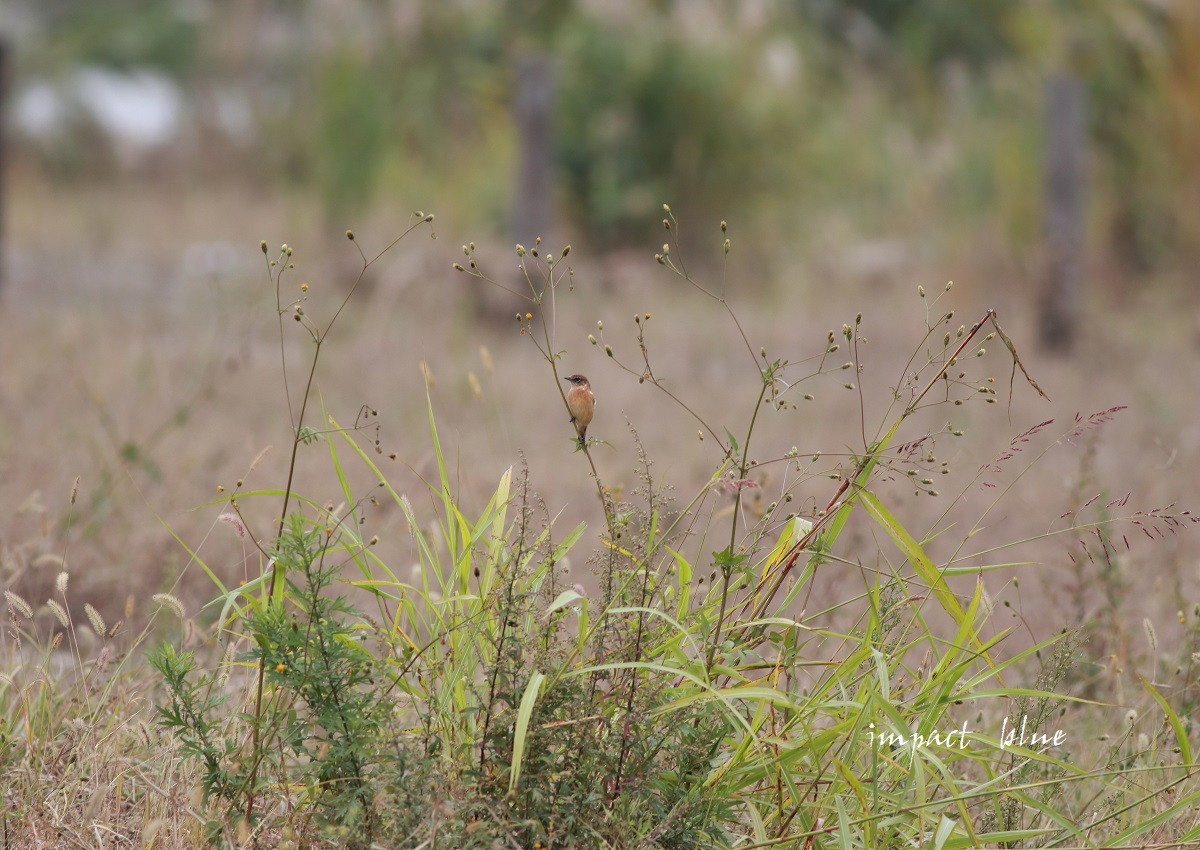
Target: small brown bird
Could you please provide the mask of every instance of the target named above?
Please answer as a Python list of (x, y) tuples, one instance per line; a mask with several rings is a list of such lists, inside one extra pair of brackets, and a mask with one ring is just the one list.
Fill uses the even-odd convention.
[(575, 425), (578, 434), (580, 447), (586, 446), (586, 430), (593, 417), (595, 404), (595, 398), (587, 378), (579, 373), (563, 378), (572, 385), (566, 396), (567, 404), (571, 417), (571, 423)]

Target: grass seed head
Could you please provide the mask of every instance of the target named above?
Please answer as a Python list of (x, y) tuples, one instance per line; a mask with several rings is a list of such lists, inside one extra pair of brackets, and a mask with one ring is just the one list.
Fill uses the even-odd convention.
[(47, 606), (63, 628), (65, 629), (70, 627), (70, 621), (67, 613), (63, 606), (53, 599), (48, 599), (46, 603)]
[(106, 635), (107, 631), (107, 627), (100, 613), (89, 603), (85, 603), (84, 610), (93, 628), (97, 635), (102, 637)]
[(176, 597), (167, 593), (158, 593), (151, 597), (153, 601), (164, 607), (171, 609), (179, 618), (182, 621), (186, 619), (186, 613), (182, 602)]
[(33, 611), (29, 604), (22, 598), (14, 592), (9, 590), (4, 590), (4, 596), (7, 601), (10, 608), (19, 613), (25, 618), (31, 620), (33, 619)]

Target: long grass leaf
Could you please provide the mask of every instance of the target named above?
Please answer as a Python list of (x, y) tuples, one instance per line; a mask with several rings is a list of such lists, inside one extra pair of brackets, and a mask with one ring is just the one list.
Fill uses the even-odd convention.
[(527, 739), (529, 723), (543, 682), (545, 678), (544, 674), (535, 671), (530, 678), (521, 699), (514, 729), (513, 747), (509, 783), (509, 793), (514, 792), (517, 788), (521, 772), (521, 767)]
[(1166, 720), (1174, 732), (1177, 745), (1180, 749), (1180, 757), (1183, 764), (1188, 765), (1193, 764), (1187, 730), (1183, 722), (1176, 712), (1152, 683), (1143, 677), (1138, 677), (1147, 692), (1163, 711)]

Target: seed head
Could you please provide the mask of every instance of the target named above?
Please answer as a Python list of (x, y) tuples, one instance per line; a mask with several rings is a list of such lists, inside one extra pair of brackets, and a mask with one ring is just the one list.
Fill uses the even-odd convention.
[(33, 613), (32, 609), (26, 601), (15, 593), (9, 590), (4, 590), (4, 596), (7, 601), (10, 608), (19, 613), (26, 619), (33, 620)]
[(152, 600), (160, 605), (169, 608), (182, 620), (186, 620), (186, 614), (182, 602), (176, 597), (170, 594), (164, 593), (159, 593), (152, 596)]
[(52, 599), (48, 599), (46, 604), (63, 628), (69, 628), (70, 624), (69, 617), (66, 611), (59, 603)]
[(1142, 625), (1152, 652), (1157, 651), (1158, 645), (1158, 637), (1150, 618), (1144, 618)]
[(218, 520), (230, 526), (238, 536), (244, 538), (247, 533), (244, 523), (240, 517), (236, 512), (228, 511), (219, 515)]
[(85, 603), (84, 610), (96, 634), (103, 637), (107, 631), (106, 625), (100, 613), (92, 606), (88, 603)]

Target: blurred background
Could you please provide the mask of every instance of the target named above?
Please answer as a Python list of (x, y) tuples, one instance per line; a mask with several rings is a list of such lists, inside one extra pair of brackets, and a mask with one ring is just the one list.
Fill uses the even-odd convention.
[[(0, 584), (41, 600), (63, 558), (100, 609), (167, 588), (202, 601), (213, 589), (168, 527), (225, 580), (256, 574), (253, 547), (216, 522), (218, 489), (282, 487), (296, 400), (313, 346), (289, 323), (280, 346), (275, 292), (259, 241), (295, 250), (282, 299), (327, 322), (363, 266), (346, 229), (370, 257), (427, 212), (437, 217), (370, 268), (320, 361), (320, 403), (345, 426), (368, 404), (380, 414), (362, 434), (416, 500), (432, 465), (424, 390), (426, 373), (448, 457), (468, 498), (486, 499), (503, 469), (525, 461), (550, 514), (599, 526), (603, 519), (548, 368), (511, 321), (522, 303), (451, 268), (472, 241), (485, 273), (520, 287), (514, 244), (571, 247), (572, 276), (560, 287), (552, 324), (563, 373), (586, 372), (601, 400), (592, 434), (611, 443), (596, 454), (606, 483), (633, 492), (638, 458), (626, 417), (685, 505), (721, 461), (688, 413), (616, 369), (586, 338), (601, 320), (619, 359), (640, 365), (633, 314), (651, 313), (650, 351), (656, 374), (709, 422), (743, 433), (758, 391), (757, 370), (724, 310), (653, 262), (668, 237), (696, 279), (730, 299), (753, 347), (796, 360), (821, 352), (828, 331), (864, 312), (864, 402), (833, 377), (810, 405), (759, 426), (763, 462), (789, 451), (844, 453), (880, 422), (907, 357), (921, 348), (930, 300), (955, 280), (931, 314), (950, 309), (968, 326), (993, 306), (1053, 404), (1020, 387), (988, 411), (931, 414), (928, 427), (970, 426), (973, 442), (943, 447), (962, 485), (1029, 426), (1053, 418), (1048, 451), (1079, 415), (1130, 405), (1114, 422), (1059, 445), (995, 523), (1034, 519), (1036, 535), (1092, 496), (1132, 493), (1140, 510), (1196, 496), (1200, 235), (1200, 4), (1190, 0), (468, 0), (7, 0), (0, 10), (4, 124), (0, 204)], [(1090, 598), (1062, 543), (1047, 549), (1035, 597), (1076, 599), (1079, 615), (1128, 601), (1169, 618), (1196, 596), (1196, 546), (1176, 537), (1151, 551), (1122, 553), (1111, 568), (1121, 599)], [(269, 540), (275, 500), (246, 501), (255, 534)], [(326, 472), (301, 481), (316, 502), (341, 498)], [(776, 464), (760, 474), (762, 502), (789, 485)], [(996, 381), (1006, 385), (1011, 364), (994, 343)], [(399, 516), (381, 506), (377, 527), (398, 531)], [(823, 505), (833, 491), (814, 485), (804, 504)], [(680, 220), (676, 231), (663, 232), (664, 202)], [(281, 350), (293, 385), (289, 400), (280, 374)], [(724, 263), (722, 219), (733, 247)]]

